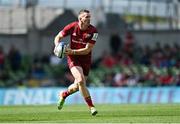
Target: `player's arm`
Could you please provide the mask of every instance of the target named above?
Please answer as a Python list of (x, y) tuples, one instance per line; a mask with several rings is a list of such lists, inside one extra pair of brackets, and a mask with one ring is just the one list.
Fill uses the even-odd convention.
[(76, 23), (74, 22), (72, 23), (71, 23), (64, 27), (64, 29), (62, 30), (55, 36), (54, 41), (55, 46), (59, 45), (58, 44), (62, 39), (68, 35), (70, 35), (70, 34), (73, 30), (74, 27)]
[(96, 30), (93, 34), (92, 32), (92, 35), (89, 40), (90, 41), (86, 44), (85, 48), (77, 49), (73, 49), (67, 48), (65, 54), (68, 55), (86, 55), (91, 52), (95, 43), (97, 39), (98, 35), (97, 31)]
[(92, 51), (94, 44), (90, 43), (87, 43), (85, 47), (85, 48), (78, 49), (74, 50), (74, 49), (67, 48), (65, 54), (70, 55), (86, 55)]
[(60, 32), (55, 36), (54, 41), (55, 46), (57, 46), (59, 42), (63, 39), (64, 35), (63, 37), (62, 31)]

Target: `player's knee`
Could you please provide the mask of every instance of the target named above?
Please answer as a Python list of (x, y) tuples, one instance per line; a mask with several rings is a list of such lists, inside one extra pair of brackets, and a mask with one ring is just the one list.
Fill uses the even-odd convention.
[(80, 82), (77, 84), (81, 87), (84, 87), (85, 86), (85, 82)]
[(76, 78), (78, 85), (79, 85), (83, 84), (85, 81), (85, 80), (84, 76), (79, 76), (78, 78), (77, 76), (77, 80)]

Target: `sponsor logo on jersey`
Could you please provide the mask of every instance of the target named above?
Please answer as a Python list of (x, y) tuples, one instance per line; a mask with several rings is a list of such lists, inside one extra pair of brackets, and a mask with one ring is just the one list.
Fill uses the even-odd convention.
[(72, 38), (72, 42), (82, 44), (87, 44), (85, 42), (74, 40)]
[(92, 40), (96, 41), (98, 37), (98, 33), (94, 33), (92, 39)]

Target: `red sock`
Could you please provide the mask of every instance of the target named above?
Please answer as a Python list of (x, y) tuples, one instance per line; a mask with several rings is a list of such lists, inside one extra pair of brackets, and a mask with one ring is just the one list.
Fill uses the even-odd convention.
[(69, 92), (68, 90), (64, 91), (63, 90), (62, 96), (64, 99), (71, 94)]
[(92, 102), (90, 95), (89, 97), (86, 97), (85, 100), (89, 107), (94, 107), (94, 106)]

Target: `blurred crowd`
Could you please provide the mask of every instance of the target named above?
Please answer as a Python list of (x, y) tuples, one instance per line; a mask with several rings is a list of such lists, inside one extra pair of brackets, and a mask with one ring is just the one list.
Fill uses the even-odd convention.
[(99, 80), (94, 80), (94, 82), (101, 82), (102, 82), (104, 86), (179, 86), (180, 84), (180, 48), (179, 44), (175, 43), (170, 45), (168, 44), (161, 45), (159, 41), (158, 43), (157, 41), (153, 48), (147, 45), (145, 46), (140, 46), (136, 45), (135, 40), (132, 35), (130, 31), (126, 35), (125, 41), (123, 43), (121, 39), (121, 38), (116, 35), (112, 35), (111, 39), (110, 40), (111, 52), (104, 52), (102, 56), (96, 63), (100, 68), (100, 70), (96, 69), (96, 74), (92, 75), (94, 76), (98, 75), (102, 79), (99, 81)]
[[(112, 35), (109, 41), (111, 51), (104, 51), (102, 56), (98, 60), (94, 61), (92, 67), (87, 83), (90, 86), (105, 86), (116, 87), (139, 86), (180, 86), (180, 46), (175, 43), (170, 45), (168, 44), (162, 44), (158, 41), (153, 47), (147, 46), (141, 46), (137, 45), (133, 36), (131, 32), (127, 32), (124, 42), (116, 33)], [(66, 64), (66, 59), (60, 59), (54, 56), (53, 54), (45, 56), (38, 56), (22, 55), (20, 51), (12, 45), (7, 55), (3, 51), (3, 47), (0, 46), (0, 87), (37, 87), (60, 86), (67, 86), (73, 82), (73, 78)]]

